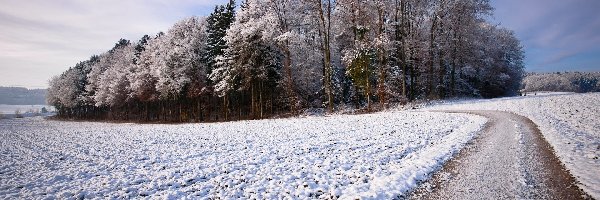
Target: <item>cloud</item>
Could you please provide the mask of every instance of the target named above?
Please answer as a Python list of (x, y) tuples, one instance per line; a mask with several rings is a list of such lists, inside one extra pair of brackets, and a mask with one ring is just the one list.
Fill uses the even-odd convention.
[(600, 6), (600, 1), (594, 0), (580, 0), (558, 1), (536, 0), (493, 0), (492, 2), (496, 8), (496, 13), (495, 20), (503, 25), (514, 30), (522, 41), (525, 48), (527, 58), (526, 62), (531, 71), (542, 71), (561, 70), (559, 66), (573, 66), (576, 62), (574, 62), (574, 58), (587, 60), (587, 62), (577, 62), (592, 66), (578, 66), (587, 69), (594, 68), (600, 72), (600, 57), (596, 58), (581, 56), (597, 50), (600, 45), (600, 18), (597, 14), (597, 10)]
[(166, 0), (59, 0), (48, 1), (44, 0), (0, 0), (0, 53), (0, 73), (2, 77), (0, 85), (20, 85), (30, 87), (47, 87), (47, 81), (51, 76), (59, 74), (68, 68), (92, 55), (101, 53), (111, 48), (119, 38), (124, 38), (135, 41), (145, 34), (153, 35), (160, 31), (165, 31), (178, 20), (188, 16), (209, 14), (216, 4), (224, 4), (228, 0), (180, 0), (176, 1)]
[[(154, 34), (160, 31), (165, 31), (178, 20), (187, 16), (209, 14), (216, 4), (224, 4), (228, 0), (51, 0), (0, 0), (0, 52), (0, 85), (21, 85), (29, 87), (46, 87), (50, 77), (61, 73), (69, 67), (92, 55), (101, 53), (111, 48), (118, 39), (125, 38), (135, 41), (145, 34)], [(576, 65), (587, 69), (594, 68), (600, 72), (600, 56), (593, 56), (588, 52), (597, 52), (600, 45), (600, 17), (596, 14), (600, 4), (599, 0), (557, 0), (553, 1), (541, 0), (491, 0), (496, 9), (494, 18), (496, 22), (515, 31), (525, 47), (527, 59), (526, 63), (530, 71), (560, 70), (560, 66), (571, 66)], [(584, 61), (572, 62), (576, 59), (584, 59)]]

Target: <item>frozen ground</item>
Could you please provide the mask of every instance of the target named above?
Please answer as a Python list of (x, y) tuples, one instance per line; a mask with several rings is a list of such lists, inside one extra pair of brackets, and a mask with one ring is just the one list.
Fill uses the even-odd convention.
[(600, 93), (576, 94), (567, 94), (563, 93), (555, 94), (546, 94), (538, 96), (529, 95), (525, 97), (518, 97), (487, 100), (473, 100), (443, 103), (425, 108), (424, 110), (499, 110), (512, 112), (530, 118), (539, 128), (546, 139), (551, 144), (559, 158), (581, 184), (582, 189), (595, 198), (600, 198), (600, 104)]
[(367, 115), (316, 117), (206, 124), (154, 125), (66, 122), (48, 121), (41, 118), (10, 119), (0, 120), (0, 198), (64, 198), (79, 197), (93, 198), (166, 197), (239, 199), (237, 198), (276, 199), (288, 197), (293, 199), (320, 198), (371, 198), (388, 199), (405, 195), (407, 191), (415, 187), (417, 182), (426, 178), (468, 142), (480, 129), (487, 119), (477, 116), (431, 112), (387, 112)]

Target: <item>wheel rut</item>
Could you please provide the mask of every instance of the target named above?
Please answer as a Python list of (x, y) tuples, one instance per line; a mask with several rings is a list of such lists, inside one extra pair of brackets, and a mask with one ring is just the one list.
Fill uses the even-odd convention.
[(554, 153), (553, 149), (543, 136), (535, 124), (528, 118), (507, 112), (493, 111), (446, 111), (454, 113), (465, 113), (483, 116), (489, 119), (481, 134), (456, 155), (453, 159), (447, 162), (440, 171), (436, 172), (429, 180), (423, 183), (409, 195), (409, 199), (592, 199), (578, 187), (574, 178), (564, 167)]

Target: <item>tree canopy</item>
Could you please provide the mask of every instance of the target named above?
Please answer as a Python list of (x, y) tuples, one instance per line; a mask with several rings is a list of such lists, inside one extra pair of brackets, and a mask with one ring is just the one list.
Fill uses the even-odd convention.
[(231, 0), (228, 4), (219, 6), (207, 17), (188, 17), (174, 24), (167, 32), (143, 37), (138, 41), (119, 40), (111, 50), (81, 62), (51, 80), (47, 100), (59, 110), (59, 116), (78, 118), (158, 121), (215, 121), (245, 119), (256, 119), (279, 115), (298, 114), (302, 109), (323, 108), (333, 113), (336, 109), (352, 107), (369, 111), (383, 109), (391, 105), (420, 99), (427, 100), (468, 96), (488, 98), (518, 94), (524, 76), (523, 51), (519, 41), (512, 31), (486, 21), (493, 10), (488, 0), (255, 0), (245, 0), (236, 12), (235, 1)]

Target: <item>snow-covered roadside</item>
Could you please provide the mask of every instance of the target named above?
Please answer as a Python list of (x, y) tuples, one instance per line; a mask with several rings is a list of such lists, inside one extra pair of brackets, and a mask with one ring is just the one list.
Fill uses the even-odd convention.
[(133, 197), (146, 196), (159, 197), (216, 198), (235, 199), (244, 197), (261, 199), (290, 197), (301, 199), (323, 197), (391, 197), (401, 195), (434, 170), (438, 169), (452, 154), (462, 148), (486, 122), (485, 118), (471, 115), (430, 112), (388, 112), (365, 115), (345, 115), (205, 124), (160, 125), (121, 124), (49, 121), (39, 118), (11, 119), (0, 121), (0, 188), (0, 198), (80, 197), (93, 198)]
[(459, 127), (454, 127), (449, 130), (453, 133), (447, 135), (441, 140), (435, 142), (431, 141), (432, 147), (410, 153), (399, 163), (391, 166), (388, 173), (377, 175), (368, 183), (362, 184), (356, 184), (344, 190), (344, 194), (341, 199), (394, 199), (399, 196), (404, 197), (406, 193), (399, 193), (399, 191), (408, 191), (416, 187), (419, 182), (429, 178), (430, 174), (439, 169), (443, 163), (447, 161), (461, 149), (471, 140), (487, 121), (485, 118), (478, 118), (476, 123), (466, 123)]
[(486, 100), (473, 100), (448, 102), (426, 107), (422, 110), (497, 110), (508, 111), (528, 117), (538, 125), (544, 136), (553, 147), (560, 159), (581, 184), (582, 189), (595, 198), (600, 198), (600, 97), (600, 93), (576, 94), (557, 93), (555, 94), (545, 94), (541, 96), (536, 96), (529, 94), (525, 97), (517, 97)]

